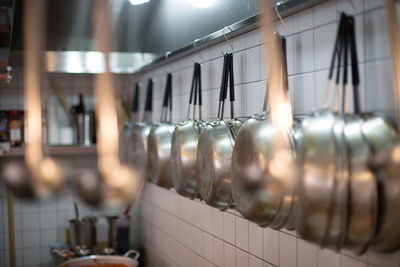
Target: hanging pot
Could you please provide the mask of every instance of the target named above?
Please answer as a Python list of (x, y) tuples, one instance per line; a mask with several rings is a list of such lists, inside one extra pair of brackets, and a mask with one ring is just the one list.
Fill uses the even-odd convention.
[[(372, 151), (369, 144), (365, 138), (362, 129), (365, 122), (363, 114), (360, 113), (359, 94), (359, 76), (357, 54), (356, 47), (354, 18), (351, 16), (347, 16), (348, 25), (346, 37), (346, 45), (350, 46), (351, 50), (351, 63), (353, 88), (354, 114), (347, 114), (344, 132), (349, 159), (349, 173), (350, 177), (349, 192), (350, 196), (349, 201), (348, 220), (347, 231), (343, 246), (345, 248), (353, 251), (358, 254), (364, 253), (367, 249), (375, 235), (377, 226), (378, 208), (378, 190), (376, 177), (369, 167), (369, 160), (372, 155)], [(344, 75), (347, 75), (347, 63), (345, 59)]]
[(147, 92), (145, 106), (143, 117), (141, 122), (135, 122), (131, 127), (131, 132), (127, 143), (127, 147), (128, 147), (126, 156), (127, 160), (141, 175), (145, 180), (148, 176), (147, 169), (147, 142), (150, 131), (153, 125), (152, 122), (152, 102), (153, 80), (149, 78), (148, 83)]
[[(196, 162), (197, 143), (198, 143), (199, 136), (203, 128), (203, 123), (201, 119), (202, 94), (201, 77), (201, 65), (195, 62), (192, 83), (189, 99), (189, 104), (188, 108), (187, 119), (180, 122), (176, 125), (172, 138), (171, 155), (171, 163), (172, 179), (175, 190), (182, 195), (191, 198), (195, 198), (198, 188), (198, 176), (199, 174)], [(195, 115), (197, 100), (197, 92), (198, 90), (199, 106), (199, 121), (195, 120)], [(194, 98), (193, 119), (190, 119), (190, 110), (192, 102), (193, 94), (194, 92)]]
[[(400, 154), (399, 136), (397, 136), (397, 143), (391, 149), (387, 155), (382, 155), (374, 158), (373, 165), (378, 174), (379, 192), (379, 207), (378, 228), (376, 236), (372, 243), (372, 248), (377, 251), (382, 252), (390, 252), (400, 248), (400, 231), (399, 227), (400, 221), (398, 214), (400, 207)], [(386, 4), (388, 15), (389, 28), (394, 68), (395, 87), (397, 90), (397, 107), (398, 111), (397, 118), (397, 126), (399, 132), (400, 122), (400, 64), (400, 41), (396, 8), (396, 4), (394, 0), (387, 0)]]
[[(279, 136), (284, 138), (285, 142), (294, 150), (296, 147), (296, 142), (300, 141), (301, 133), (298, 121), (294, 120), (293, 130), (282, 132), (273, 126), (265, 111), (266, 104), (264, 104), (264, 113), (254, 115), (244, 123), (240, 130), (235, 143), (232, 156), (232, 188), (237, 210), (246, 218), (262, 226), (269, 226), (275, 229), (278, 229), (286, 225), (289, 229), (293, 229), (293, 223), (291, 219), (293, 214), (295, 197), (292, 191), (284, 188), (284, 183), (272, 174), (270, 170), (270, 164), (272, 159), (275, 154), (274, 143)], [(279, 38), (282, 46), (282, 85), (286, 100), (288, 87), (287, 80), (286, 55), (286, 42), (284, 37), (279, 37), (275, 35), (274, 38)], [(292, 179), (295, 184), (297, 178), (285, 176), (287, 180)], [(267, 103), (267, 97), (269, 89), (266, 90), (265, 103)], [(296, 136), (293, 131), (299, 130)], [(290, 221), (289, 225), (286, 224)]]
[[(171, 170), (171, 139), (175, 126), (171, 123), (172, 117), (172, 75), (168, 73), (161, 116), (161, 122), (153, 126), (148, 137), (148, 155), (147, 162), (150, 181), (160, 186), (168, 188), (172, 187)], [(169, 111), (170, 115), (169, 120), (167, 122), (168, 104), (169, 102)]]
[[(302, 237), (323, 247), (330, 247), (337, 250), (341, 248), (346, 230), (347, 221), (348, 187), (347, 187), (349, 180), (347, 167), (347, 152), (344, 145), (344, 118), (342, 113), (339, 114), (328, 109), (330, 90), (335, 62), (337, 56), (338, 65), (336, 66), (341, 66), (341, 59), (344, 46), (343, 33), (345, 22), (345, 17), (342, 13), (332, 59), (329, 74), (328, 88), (325, 99), (324, 110), (315, 112), (312, 116), (302, 121), (303, 130), (303, 141), (301, 147), (300, 155), (302, 168), (302, 178), (300, 181), (298, 210), (296, 218), (296, 228)], [(340, 69), (338, 67), (335, 88), (335, 100), (334, 109), (336, 112), (338, 104)]]
[(122, 163), (133, 165), (132, 158), (128, 158), (131, 152), (129, 147), (132, 131), (135, 124), (138, 120), (139, 95), (140, 87), (138, 81), (135, 86), (131, 112), (131, 120), (126, 122), (125, 123), (120, 133), (119, 138), (119, 149), (120, 159)]
[[(231, 184), (231, 158), (233, 147), (237, 133), (242, 123), (240, 120), (234, 118), (233, 106), (234, 100), (233, 54), (225, 54), (224, 61), (223, 75), (221, 85), (219, 101), (218, 119), (207, 123), (199, 138), (197, 152), (197, 162), (199, 170), (199, 191), (201, 196), (206, 203), (222, 210), (227, 210), (233, 202)], [(228, 75), (230, 77), (229, 81), (230, 89), (231, 113), (231, 120), (227, 121), (223, 119), (224, 102), (227, 95)]]

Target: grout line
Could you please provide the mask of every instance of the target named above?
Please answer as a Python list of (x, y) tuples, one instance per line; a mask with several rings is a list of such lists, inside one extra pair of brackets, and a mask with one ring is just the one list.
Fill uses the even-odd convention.
[[(241, 248), (236, 246), (236, 244), (233, 244), (203, 229), (194, 225), (191, 223), (164, 209), (156, 204), (146, 200), (143, 201), (148, 203), (147, 204), (147, 205), (151, 205), (177, 219), (199, 230), (204, 233), (206, 233), (212, 236), (213, 237), (218, 239), (223, 242), (233, 246), (238, 249), (251, 255), (263, 261), (273, 265), (273, 264), (245, 250)], [(153, 224), (156, 228), (163, 232), (167, 235), (171, 236), (163, 230)], [(172, 239), (176, 240), (187, 248), (189, 248), (188, 247), (178, 240), (174, 238)], [(236, 219), (235, 221), (235, 243), (236, 241)], [(142, 216), (141, 217), (148, 221), (147, 219)], [(288, 234), (289, 235), (293, 236), (294, 235)]]

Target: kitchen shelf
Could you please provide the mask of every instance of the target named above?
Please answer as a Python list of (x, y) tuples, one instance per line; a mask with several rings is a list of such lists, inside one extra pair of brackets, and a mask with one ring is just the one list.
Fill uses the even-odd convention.
[[(85, 146), (81, 145), (56, 145), (52, 146), (44, 146), (43, 150), (46, 154), (47, 151), (50, 155), (70, 155), (95, 154), (97, 151), (96, 145)], [(4, 152), (4, 156), (3, 154), (2, 157), (11, 157), (24, 156), (25, 148), (23, 147), (13, 147), (9, 150), (11, 151)]]

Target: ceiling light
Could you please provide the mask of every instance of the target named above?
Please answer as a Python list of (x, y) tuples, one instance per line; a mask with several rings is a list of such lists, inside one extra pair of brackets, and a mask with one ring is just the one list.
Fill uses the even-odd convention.
[(198, 8), (207, 8), (211, 6), (215, 3), (215, 0), (189, 0), (190, 4), (195, 7)]
[(129, 2), (133, 5), (139, 5), (144, 4), (149, 2), (151, 0), (129, 0)]

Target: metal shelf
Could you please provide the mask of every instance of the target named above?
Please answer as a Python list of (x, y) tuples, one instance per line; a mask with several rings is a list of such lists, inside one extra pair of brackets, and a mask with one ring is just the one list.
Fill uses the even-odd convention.
[[(44, 146), (44, 147), (43, 151), (51, 155), (72, 155), (95, 154), (97, 151), (96, 145), (85, 146), (81, 145), (55, 145), (53, 146)], [(11, 150), (3, 153), (2, 157), (13, 157), (24, 156), (25, 148), (23, 147), (12, 147)]]

